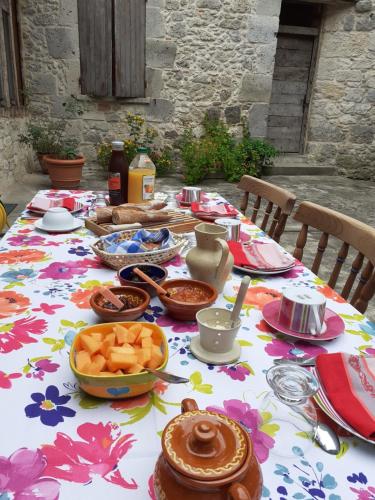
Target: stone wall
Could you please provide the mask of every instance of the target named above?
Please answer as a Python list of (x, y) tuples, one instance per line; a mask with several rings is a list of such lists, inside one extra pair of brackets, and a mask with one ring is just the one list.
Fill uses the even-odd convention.
[(355, 6), (327, 8), (324, 21), (320, 47), (320, 51), (310, 112), (308, 135), (308, 151), (315, 161), (337, 165), (339, 172), (350, 177), (375, 180), (375, 143), (374, 139), (375, 127), (375, 14), (372, 0), (360, 0)]
[(25, 171), (28, 159), (28, 149), (20, 147), (17, 139), (20, 130), (23, 126), (25, 121), (24, 117), (14, 117), (0, 116), (0, 196), (6, 194), (7, 187), (18, 177), (22, 175)]
[[(81, 150), (90, 161), (86, 169), (86, 175), (99, 167), (95, 163), (95, 145), (101, 140), (124, 136), (126, 132), (124, 121), (127, 111), (143, 114), (159, 132), (160, 140), (171, 145), (186, 126), (198, 127), (205, 113), (224, 118), (234, 129), (238, 128), (242, 116), (250, 121), (250, 127), (254, 136), (265, 136), (268, 105), (271, 90), (276, 38), (281, 0), (148, 0), (146, 35), (147, 97), (143, 99), (87, 99), (87, 112), (71, 125), (71, 130), (81, 141)], [(79, 51), (76, 0), (46, 0), (35, 2), (20, 0), (24, 72), (28, 87), (31, 113), (59, 117), (63, 112), (62, 104), (70, 94), (79, 95)]]

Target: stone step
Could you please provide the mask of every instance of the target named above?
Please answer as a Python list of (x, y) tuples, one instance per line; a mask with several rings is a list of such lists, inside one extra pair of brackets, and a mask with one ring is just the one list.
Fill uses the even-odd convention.
[(337, 174), (336, 167), (329, 165), (315, 165), (306, 163), (304, 164), (297, 164), (289, 163), (291, 164), (279, 165), (274, 165), (265, 167), (263, 171), (263, 175), (292, 175), (290, 176), (299, 175), (323, 175), (332, 176)]

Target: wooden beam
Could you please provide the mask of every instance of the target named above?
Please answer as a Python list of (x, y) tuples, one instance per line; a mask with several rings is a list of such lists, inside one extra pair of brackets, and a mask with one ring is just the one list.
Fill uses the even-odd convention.
[(319, 34), (319, 29), (317, 28), (311, 27), (291, 26), (285, 25), (281, 25), (280, 24), (278, 33), (287, 34), (299, 35), (318, 36)]

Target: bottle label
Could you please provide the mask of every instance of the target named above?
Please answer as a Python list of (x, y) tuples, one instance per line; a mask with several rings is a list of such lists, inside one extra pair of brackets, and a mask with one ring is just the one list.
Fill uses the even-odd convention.
[(118, 172), (115, 173), (111, 172), (109, 173), (108, 182), (108, 186), (110, 202), (111, 205), (117, 205), (121, 204), (121, 174)]
[(143, 192), (142, 194), (143, 200), (150, 200), (154, 199), (154, 192), (155, 176), (153, 175), (146, 175), (148, 176), (143, 176)]

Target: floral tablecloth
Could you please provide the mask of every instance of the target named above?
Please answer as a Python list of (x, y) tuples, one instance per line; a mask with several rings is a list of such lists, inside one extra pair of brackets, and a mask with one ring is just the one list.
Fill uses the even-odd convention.
[[(143, 318), (164, 328), (170, 347), (168, 370), (189, 378), (190, 384), (178, 386), (157, 382), (153, 392), (130, 400), (101, 401), (81, 393), (69, 367), (68, 356), (73, 338), (80, 329), (98, 321), (89, 306), (89, 296), (99, 285), (116, 283), (116, 272), (102, 266), (89, 247), (97, 238), (84, 228), (69, 234), (51, 235), (35, 231), (32, 220), (19, 219), (0, 242), (0, 393), (1, 397), (0, 464), (0, 499), (85, 499), (153, 499), (153, 469), (160, 450), (160, 435), (167, 422), (179, 413), (180, 402), (185, 397), (195, 398), (201, 409), (214, 409), (240, 421), (250, 433), (264, 476), (263, 497), (267, 499), (312, 499), (346, 500), (352, 498), (367, 500), (375, 498), (374, 447), (355, 438), (342, 438), (342, 450), (336, 458), (312, 446), (307, 454), (302, 451), (303, 436), (290, 435), (290, 458), (277, 458), (272, 451), (282, 431), (270, 421), (272, 415), (259, 412), (260, 399), (268, 388), (264, 374), (276, 357), (305, 353), (313, 355), (327, 351), (375, 354), (375, 326), (302, 265), (283, 275), (252, 280), (242, 312), (242, 325), (239, 335), (242, 351), (240, 362), (232, 366), (211, 366), (197, 361), (189, 351), (190, 340), (198, 331), (196, 323), (178, 322), (168, 317), (157, 298), (153, 299)], [(271, 332), (262, 319), (261, 309), (266, 303), (279, 297), (283, 288), (293, 283), (315, 288), (327, 298), (329, 307), (341, 315), (346, 325), (346, 334), (331, 342), (312, 345), (299, 341), (293, 342)], [(217, 306), (232, 307), (242, 276), (233, 273), (217, 302)], [(179, 256), (167, 263), (170, 277), (186, 277), (188, 273), (183, 258)], [(71, 192), (47, 191), (45, 195), (56, 198), (69, 194), (88, 203), (93, 193), (78, 191)], [(258, 238), (266, 237), (257, 227), (243, 219), (242, 234)], [(221, 197), (210, 195), (217, 203), (224, 202)]]

